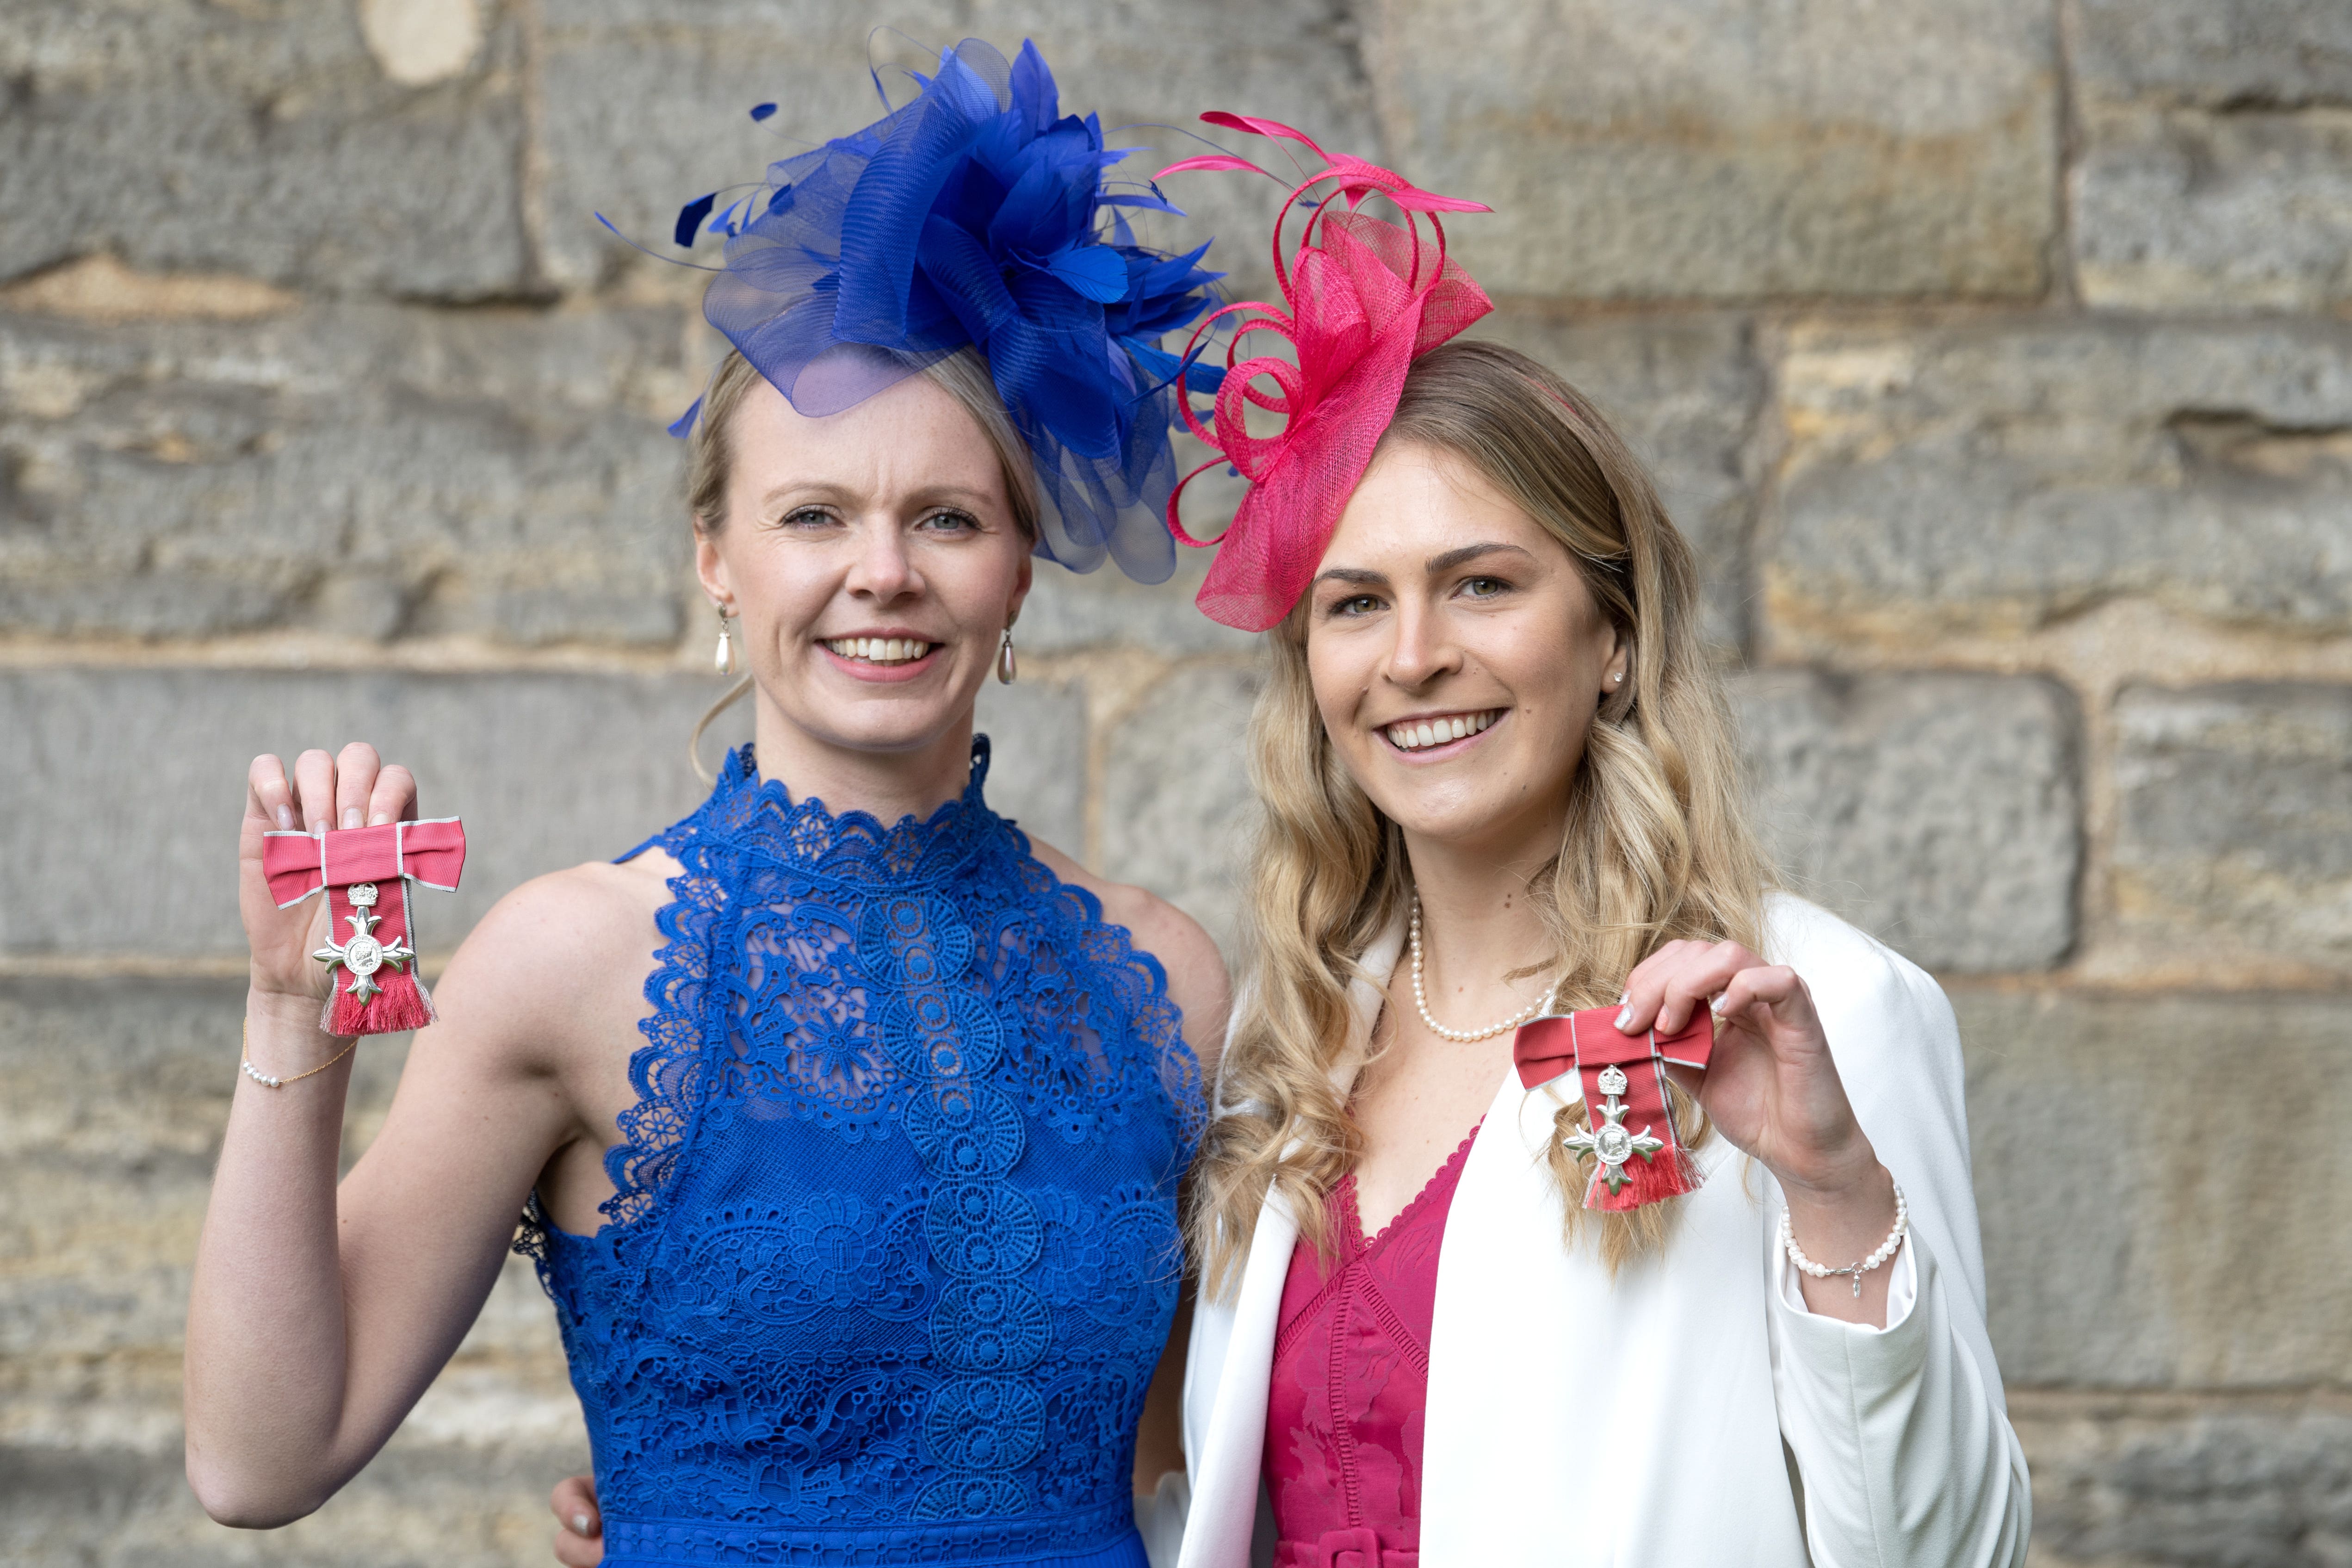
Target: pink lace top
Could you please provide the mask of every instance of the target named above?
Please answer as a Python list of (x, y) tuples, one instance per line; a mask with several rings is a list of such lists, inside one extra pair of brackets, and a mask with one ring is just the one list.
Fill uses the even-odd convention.
[(1328, 1221), (1336, 1254), (1328, 1275), (1316, 1249), (1303, 1239), (1294, 1253), (1282, 1298), (1269, 1394), (1264, 1469), (1278, 1532), (1276, 1568), (1416, 1568), (1427, 1362), (1440, 1245), (1461, 1168), (1476, 1133), (1475, 1129), (1410, 1204), (1375, 1238), (1364, 1238), (1351, 1173), (1328, 1195)]

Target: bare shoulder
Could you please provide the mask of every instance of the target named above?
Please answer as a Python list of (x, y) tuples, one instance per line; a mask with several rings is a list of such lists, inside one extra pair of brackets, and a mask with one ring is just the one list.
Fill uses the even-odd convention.
[(625, 864), (591, 863), (537, 877), (515, 888), (493, 905), (454, 955), (436, 989), (445, 1020), (463, 1020), (467, 1032), (495, 1048), (501, 1041), (546, 1069), (568, 1042), (602, 1039), (616, 1022), (626, 1027), (642, 1011), (639, 994), (661, 939), (656, 918), (668, 898), (666, 883), (677, 864), (660, 851), (648, 851)]
[(1207, 1077), (1213, 1078), (1223, 1037), (1230, 992), (1226, 964), (1213, 941), (1197, 921), (1172, 904), (1142, 888), (1111, 881), (1094, 873), (1055, 847), (1032, 837), (1032, 853), (1064, 882), (1084, 888), (1099, 900), (1106, 921), (1125, 928), (1137, 949), (1153, 955), (1167, 976), (1169, 994), (1183, 1015), (1185, 1037)]
[(667, 856), (653, 850), (626, 864), (590, 863), (540, 876), (520, 885), (499, 900), (467, 940), (468, 949), (478, 945), (507, 965), (521, 965), (532, 973), (556, 964), (570, 970), (618, 955), (616, 947), (637, 945), (667, 898), (666, 873), (675, 869)]

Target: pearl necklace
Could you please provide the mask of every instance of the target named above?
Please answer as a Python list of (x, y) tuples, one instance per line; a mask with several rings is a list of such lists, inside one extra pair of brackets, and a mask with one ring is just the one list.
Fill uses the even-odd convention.
[(1454, 1030), (1443, 1026), (1433, 1016), (1426, 1005), (1423, 978), (1421, 908), (1416, 892), (1413, 897), (1409, 931), (1412, 963), (1412, 984), (1417, 1009), (1425, 1026), (1437, 1037), (1456, 1043), (1475, 1042), (1514, 1028), (1538, 1015), (1550, 1000), (1549, 992), (1508, 1018), (1475, 1030)]

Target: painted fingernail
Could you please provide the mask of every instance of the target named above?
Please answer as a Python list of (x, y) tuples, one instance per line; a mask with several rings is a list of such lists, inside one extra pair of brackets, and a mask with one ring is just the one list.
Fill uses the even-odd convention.
[(1718, 1016), (1724, 1012), (1727, 997), (1727, 993), (1719, 993), (1711, 998), (1709, 1004), (1710, 1010)]
[(1630, 1003), (1630, 991), (1621, 991), (1621, 994), (1618, 1000), (1618, 1005), (1622, 1007)]
[(281, 804), (276, 810), (275, 816), (278, 826), (280, 830), (293, 830), (295, 824), (295, 818), (290, 805)]
[(575, 1532), (584, 1536), (590, 1532), (590, 1523), (588, 1516), (584, 1513), (576, 1513), (572, 1521)]
[(342, 814), (342, 826), (346, 829), (355, 829), (362, 826), (362, 813), (359, 807), (348, 807)]
[(1626, 1028), (1632, 1016), (1630, 1005), (1622, 1009), (1616, 1020), (1616, 1026), (1622, 1029)]

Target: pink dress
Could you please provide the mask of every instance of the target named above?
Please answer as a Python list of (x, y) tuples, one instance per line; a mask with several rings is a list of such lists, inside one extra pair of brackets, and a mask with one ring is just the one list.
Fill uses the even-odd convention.
[(1354, 1174), (1343, 1178), (1328, 1198), (1328, 1223), (1336, 1251), (1328, 1274), (1316, 1249), (1302, 1239), (1292, 1258), (1281, 1303), (1269, 1394), (1264, 1469), (1277, 1528), (1276, 1568), (1417, 1568), (1424, 1405), (1437, 1264), (1447, 1214), (1475, 1128), (1418, 1194), (1379, 1236), (1366, 1240), (1358, 1214)]

